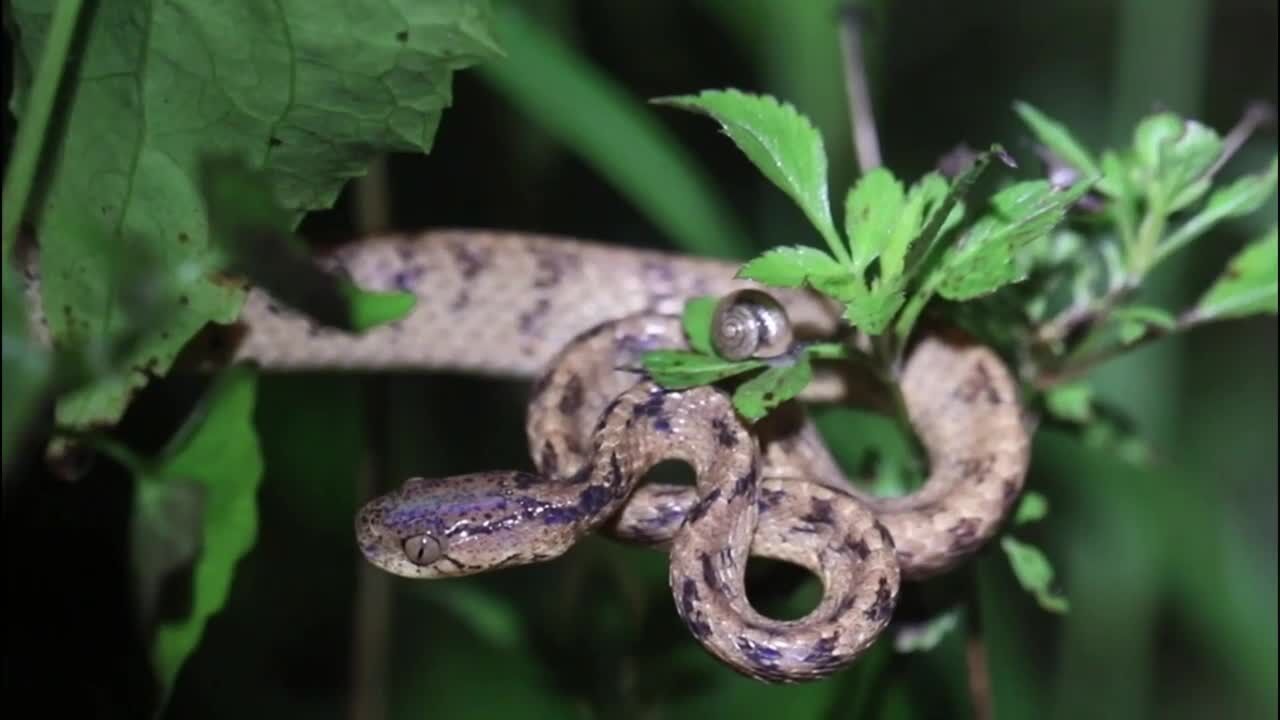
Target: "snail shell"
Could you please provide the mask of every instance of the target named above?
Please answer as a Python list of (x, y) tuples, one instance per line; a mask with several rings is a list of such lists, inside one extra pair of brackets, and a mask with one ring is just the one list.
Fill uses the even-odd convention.
[(754, 357), (775, 357), (788, 351), (792, 344), (793, 334), (790, 321), (784, 307), (769, 293), (753, 289), (744, 289), (726, 295), (717, 303), (712, 320), (712, 345), (717, 354), (728, 360), (742, 360)]

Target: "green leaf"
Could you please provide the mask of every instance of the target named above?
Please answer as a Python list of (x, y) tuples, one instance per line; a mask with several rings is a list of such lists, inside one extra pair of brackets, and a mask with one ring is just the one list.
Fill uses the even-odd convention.
[(1088, 422), (1093, 416), (1093, 390), (1086, 382), (1078, 382), (1055, 387), (1046, 392), (1045, 396), (1046, 408), (1050, 414), (1060, 419), (1078, 423)]
[(716, 120), (734, 143), (767, 178), (794, 200), (824, 238), (838, 260), (847, 261), (832, 220), (827, 187), (827, 160), (821, 136), (811, 123), (792, 106), (768, 96), (748, 94), (732, 89), (705, 91), (699, 94), (655, 99), (653, 102), (705, 114)]
[(682, 315), (682, 324), (689, 344), (697, 352), (707, 356), (716, 356), (712, 342), (712, 322), (718, 300), (714, 297), (706, 296), (692, 298), (686, 302)]
[(1097, 176), (1103, 174), (1097, 162), (1089, 152), (1070, 132), (1065, 126), (1049, 117), (1027, 102), (1019, 101), (1014, 103), (1015, 111), (1030, 128), (1040, 142), (1055, 155), (1087, 177)]
[[(157, 580), (153, 574), (170, 568), (193, 555), (192, 548), (199, 547), (192, 574), (193, 592), (189, 615), (178, 619), (163, 619), (155, 634), (152, 655), (153, 667), (166, 697), (183, 664), (198, 644), (208, 620), (222, 608), (229, 594), (235, 566), (255, 543), (257, 523), (257, 492), (264, 466), (253, 422), (257, 378), (251, 369), (237, 366), (225, 372), (211, 388), (201, 408), (190, 417), (159, 461), (137, 480), (139, 489), (135, 500), (134, 539), (148, 545), (133, 547), (144, 589)], [(149, 546), (158, 542), (170, 543), (168, 550)]]
[(1161, 113), (1144, 119), (1135, 130), (1134, 149), (1144, 174), (1147, 194), (1155, 193), (1163, 198), (1165, 211), (1172, 212), (1195, 201), (1207, 187), (1207, 182), (1196, 185), (1221, 154), (1222, 142), (1216, 132), (1197, 121), (1184, 119), (1173, 113)]
[(23, 285), (17, 273), (6, 259), (0, 266), (3, 277), (3, 339), (2, 422), (3, 466), (6, 483), (10, 478), (8, 472), (32, 419), (49, 389), (52, 365), (48, 350), (39, 342), (30, 323)]
[(1197, 319), (1218, 319), (1237, 318), (1262, 313), (1277, 314), (1277, 227), (1273, 225), (1266, 235), (1248, 245), (1230, 261), (1225, 272), (1203, 295), (1192, 312)]
[(939, 271), (943, 274), (937, 291), (950, 300), (966, 300), (988, 294), (1005, 285), (1022, 280), (1025, 276), (1026, 267), (1014, 260), (1024, 247), (1052, 231), (1064, 218), (1068, 209), (1087, 191), (1092, 181), (1082, 181), (1068, 189), (1058, 191), (1045, 180), (1017, 183), (991, 198), (997, 213), (987, 215), (975, 222), (942, 262)]
[(802, 287), (810, 278), (829, 276), (848, 272), (843, 267), (823, 251), (807, 246), (785, 246), (769, 250), (744, 265), (736, 274), (738, 278), (751, 280), (776, 287)]
[(1032, 491), (1026, 491), (1014, 513), (1013, 520), (1014, 525), (1023, 525), (1032, 523), (1040, 520), (1047, 516), (1049, 509), (1048, 500), (1042, 495)]
[(844, 304), (844, 318), (858, 329), (871, 334), (879, 334), (891, 323), (894, 316), (903, 303), (905, 295), (892, 284), (869, 289), (858, 276), (850, 274), (812, 278), (814, 288)]
[(214, 251), (225, 255), (221, 264), (266, 291), (276, 300), (314, 319), (320, 324), (346, 331), (364, 331), (376, 325), (400, 319), (410, 312), (417, 301), (412, 293), (365, 291), (344, 278), (324, 270), (313, 260), (305, 245), (291, 232), (292, 216), (277, 203), (268, 175), (236, 156), (206, 155), (201, 158), (200, 176)]
[[(878, 258), (889, 245), (906, 201), (906, 192), (903, 186), (888, 169), (879, 166), (862, 176), (847, 194), (845, 210), (845, 232), (849, 243), (853, 273), (861, 275), (872, 261)], [(912, 240), (918, 230), (916, 226), (910, 233)]]
[(1052, 590), (1054, 571), (1046, 556), (1038, 548), (1017, 540), (1010, 536), (1006, 536), (1001, 539), (1001, 546), (1008, 558), (1011, 567), (1020, 585), (1027, 591), (1033, 594), (1041, 608), (1047, 611), (1061, 614), (1069, 611), (1069, 604), (1066, 598)]
[(1241, 177), (1230, 185), (1215, 191), (1201, 210), (1168, 235), (1157, 251), (1155, 263), (1176, 252), (1223, 220), (1239, 217), (1252, 213), (1262, 206), (1276, 190), (1280, 158), (1274, 158), (1267, 172)]
[(1177, 320), (1169, 313), (1161, 308), (1150, 306), (1127, 306), (1113, 310), (1110, 321), (1118, 325), (1119, 336), (1123, 344), (1131, 344), (1146, 335), (1149, 327), (1155, 327), (1162, 331), (1173, 331), (1177, 326)]
[(807, 355), (801, 355), (794, 364), (771, 367), (738, 387), (733, 396), (734, 406), (742, 416), (751, 421), (758, 420), (775, 408), (799, 394), (812, 379), (812, 367)]
[[(404, 0), (363, 0), (326, 7), (293, 0), (277, 3), (143, 2), (139, 0), (106, 0), (98, 4), (78, 48), (83, 71), (64, 83), (62, 136), (51, 142), (60, 151), (50, 155), (41, 203), (30, 207), (40, 241), (43, 307), (60, 309), (48, 315), (54, 342), (68, 350), (121, 331), (120, 296), (128, 288), (110, 266), (112, 257), (125, 245), (143, 245), (161, 262), (155, 272), (173, 274), (185, 300), (165, 322), (152, 326), (127, 363), (129, 370), (64, 400), (57, 409), (60, 423), (73, 428), (110, 423), (118, 419), (134, 390), (169, 369), (177, 353), (207, 322), (233, 322), (243, 299), (242, 289), (215, 277), (197, 166), (204, 151), (253, 157), (270, 175), (273, 188), (295, 223), (307, 211), (331, 206), (343, 184), (380, 153), (429, 151), (442, 112), (449, 102), (451, 73), (495, 54), (484, 3), (460, 1), (425, 5)], [(14, 110), (21, 112), (28, 96), (31, 68), (45, 43), (52, 4), (41, 0), (16, 0), (8, 6), (17, 39)], [(350, 18), (360, 18), (358, 33)]]
[(897, 653), (927, 652), (938, 646), (946, 636), (958, 627), (960, 618), (960, 610), (951, 609), (925, 621), (900, 627), (894, 637), (894, 648)]
[(709, 355), (681, 350), (657, 350), (646, 353), (642, 361), (644, 368), (657, 383), (669, 389), (680, 389), (708, 384), (761, 367), (765, 364), (760, 360), (728, 361)]
[[(746, 255), (748, 233), (721, 194), (719, 188), (699, 162), (659, 120), (654, 112), (617, 78), (609, 75), (587, 54), (538, 19), (528, 3), (497, 3), (494, 16), (495, 34), (501, 39), (505, 58), (480, 64), (475, 72), (519, 114), (518, 123), (532, 123), (601, 176), (686, 252), (703, 256), (738, 259)], [(519, 164), (528, 153), (515, 151), (511, 159)]]

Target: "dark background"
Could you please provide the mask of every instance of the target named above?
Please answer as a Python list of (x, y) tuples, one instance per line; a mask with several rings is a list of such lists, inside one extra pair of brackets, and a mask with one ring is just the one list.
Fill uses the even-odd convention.
[[(239, 567), (230, 599), (182, 671), (168, 718), (341, 717), (385, 707), (390, 717), (636, 717), (970, 717), (963, 632), (954, 632), (931, 653), (894, 655), (886, 642), (849, 672), (820, 685), (776, 689), (744, 681), (708, 659), (675, 617), (660, 556), (592, 539), (554, 563), (446, 583), (414, 583), (369, 573), (352, 543), (351, 516), (374, 482), (530, 465), (523, 445), (524, 386), (457, 376), (367, 377), (334, 374), (263, 378), (256, 420), (266, 459), (258, 544)], [(1105, 397), (1126, 409), (1161, 456), (1154, 469), (1136, 468), (1058, 433), (1040, 434), (1029, 486), (1050, 498), (1052, 514), (1026, 533), (1051, 557), (1074, 609), (1064, 617), (1046, 615), (1014, 582), (998, 549), (983, 554), (957, 583), (976, 586), (998, 717), (1129, 718), (1267, 717), (1276, 713), (1276, 324), (1272, 317), (1211, 326), (1105, 365), (1095, 377)], [(1093, 148), (1126, 143), (1139, 116), (1159, 107), (1186, 113), (1226, 133), (1251, 99), (1277, 100), (1276, 3), (1231, 0), (958, 3), (909, 0), (875, 6), (867, 42), (884, 161), (901, 177), (917, 177), (957, 143), (1000, 143), (1030, 162), (1030, 140), (1010, 106), (1023, 98), (1063, 121)], [(127, 717), (149, 691), (143, 650), (130, 623), (125, 572), (128, 477), (101, 460), (84, 482), (11, 499), (20, 512), (6, 512), (7, 628), (6, 693), (28, 694), (49, 707), (97, 707), (91, 714)], [(815, 120), (826, 140), (836, 197), (856, 178), (831, 3), (582, 1), (525, 3), (530, 13), (638, 99), (731, 86), (785, 98)], [(567, 234), (614, 243), (677, 248), (653, 222), (567, 145), (554, 141), (477, 71), (461, 72), (430, 157), (389, 157), (384, 168), (389, 230), (412, 231), (433, 226), (489, 227)], [(704, 118), (658, 109), (655, 116), (704, 170), (750, 231), (739, 254), (813, 235), (801, 216)], [(1216, 232), (1157, 275), (1154, 296), (1183, 308), (1210, 282), (1233, 252), (1276, 220), (1274, 197), (1263, 211)], [(123, 435), (143, 448), (161, 443), (200, 384), (176, 377), (143, 395), (127, 416)], [(309, 217), (301, 230), (321, 243), (354, 235), (362, 206), (353, 186), (334, 210)], [(813, 591), (784, 572), (752, 593), (779, 613)], [(1274, 129), (1246, 145), (1225, 175), (1259, 170), (1275, 153)]]

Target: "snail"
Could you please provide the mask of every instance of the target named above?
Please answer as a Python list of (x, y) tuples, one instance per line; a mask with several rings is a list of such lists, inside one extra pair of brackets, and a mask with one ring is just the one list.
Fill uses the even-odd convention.
[(790, 349), (793, 339), (791, 323), (784, 307), (770, 293), (753, 289), (744, 289), (727, 294), (717, 304), (712, 317), (712, 346), (716, 353), (726, 360), (743, 360), (754, 357), (767, 358), (782, 355)]

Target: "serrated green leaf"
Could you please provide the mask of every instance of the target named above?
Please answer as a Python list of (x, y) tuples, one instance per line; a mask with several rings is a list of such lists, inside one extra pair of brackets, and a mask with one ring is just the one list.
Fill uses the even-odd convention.
[(735, 407), (741, 415), (752, 422), (765, 416), (768, 412), (796, 396), (808, 385), (812, 378), (812, 367), (806, 355), (801, 355), (793, 365), (771, 367), (738, 387), (734, 393), (733, 400)]
[(1263, 205), (1276, 190), (1280, 159), (1275, 157), (1266, 173), (1243, 176), (1228, 186), (1215, 191), (1201, 210), (1168, 235), (1157, 251), (1155, 263), (1180, 250), (1193, 240), (1203, 234), (1223, 220), (1244, 216), (1255, 211)]
[(822, 250), (806, 246), (785, 246), (769, 250), (760, 256), (746, 263), (736, 274), (738, 278), (751, 280), (775, 287), (801, 287), (812, 277), (829, 276), (849, 272)]
[[(979, 153), (970, 167), (950, 182), (941, 200), (935, 200), (938, 189), (936, 181), (927, 176), (919, 184), (919, 191), (926, 205), (933, 204), (920, 237), (907, 250), (903, 266), (909, 283), (914, 277), (919, 284), (932, 285), (935, 279), (933, 274), (949, 246), (949, 242), (944, 242), (947, 230), (959, 222), (965, 197), (990, 164), (992, 158), (997, 157), (1008, 163), (1012, 162), (1000, 145), (993, 145), (989, 150)], [(900, 328), (904, 333), (908, 328)]]
[(1047, 499), (1042, 495), (1033, 491), (1027, 491), (1023, 495), (1014, 513), (1013, 520), (1014, 525), (1024, 525), (1038, 521), (1046, 517), (1049, 511), (1049, 505)]
[[(233, 322), (243, 299), (242, 291), (209, 273), (210, 244), (198, 180), (198, 157), (205, 152), (227, 152), (259, 159), (295, 223), (305, 211), (331, 206), (343, 184), (380, 152), (429, 150), (443, 109), (450, 101), (451, 73), (495, 54), (487, 28), (487, 6), (478, 2), (431, 4), (361, 0), (338, 7), (291, 0), (275, 3), (142, 2), (138, 0), (100, 1), (78, 47), (83, 71), (65, 81), (63, 132), (50, 156), (41, 203), (30, 208), (40, 240), (43, 307), (61, 309), (48, 315), (54, 341), (68, 350), (121, 331), (120, 294), (128, 289), (109, 263), (124, 245), (146, 245), (163, 273), (183, 274), (184, 302), (164, 323), (150, 327), (127, 363), (129, 370), (65, 399), (58, 407), (59, 423), (74, 428), (116, 421), (136, 388), (168, 370), (181, 347), (208, 322)], [(40, 0), (17, 0), (8, 5), (17, 40), (14, 109), (21, 113), (31, 79), (28, 72), (44, 46), (53, 4)], [(352, 32), (351, 18), (360, 17), (359, 32)]]
[(646, 353), (642, 362), (645, 369), (658, 384), (670, 389), (679, 389), (709, 384), (764, 366), (764, 362), (757, 360), (727, 361), (711, 355), (681, 350), (657, 350)]
[(807, 118), (790, 105), (768, 96), (750, 94), (732, 90), (705, 91), (697, 95), (657, 98), (654, 102), (705, 114), (716, 120), (734, 143), (767, 178), (792, 198), (822, 235), (838, 259), (844, 260), (842, 247), (832, 219), (827, 186), (827, 160), (821, 135)]
[(1146, 334), (1149, 327), (1155, 327), (1165, 331), (1170, 331), (1176, 328), (1177, 324), (1176, 318), (1168, 312), (1158, 307), (1132, 305), (1116, 309), (1111, 316), (1111, 322), (1118, 324), (1118, 331), (1122, 344), (1131, 344)]
[(846, 302), (843, 315), (846, 320), (859, 329), (872, 335), (878, 335), (886, 330), (905, 301), (905, 293), (894, 290), (886, 292), (879, 292), (858, 296)]
[[(853, 272), (861, 275), (872, 261), (878, 258), (890, 244), (894, 231), (900, 220), (906, 199), (906, 190), (887, 168), (878, 167), (862, 176), (847, 194), (845, 206), (845, 231), (849, 246)], [(914, 237), (919, 227), (911, 228), (910, 236)]]
[(30, 324), (22, 283), (17, 273), (6, 259), (0, 266), (3, 277), (3, 340), (1, 348), (3, 353), (2, 408), (3, 417), (2, 432), (4, 478), (9, 479), (8, 469), (27, 430), (32, 416), (39, 407), (42, 398), (49, 389), (52, 365), (48, 350), (40, 344)]
[(856, 275), (846, 274), (844, 275), (811, 278), (814, 288), (840, 302), (845, 306), (844, 318), (857, 328), (871, 334), (879, 334), (891, 323), (894, 316), (904, 301), (904, 293), (891, 286), (883, 286), (870, 290)]
[(952, 609), (920, 623), (901, 626), (894, 635), (894, 648), (897, 653), (927, 652), (938, 646), (947, 635), (958, 627), (961, 613), (958, 609)]
[(1059, 158), (1079, 171), (1083, 176), (1088, 177), (1100, 175), (1102, 171), (1092, 155), (1070, 132), (1065, 126), (1049, 117), (1027, 102), (1019, 101), (1014, 104), (1015, 111), (1030, 128), (1040, 142)]
[(1218, 319), (1237, 318), (1262, 313), (1277, 314), (1277, 229), (1274, 225), (1268, 234), (1246, 246), (1229, 263), (1225, 272), (1204, 294), (1193, 310), (1194, 316), (1200, 319)]
[[(162, 618), (155, 633), (152, 651), (153, 667), (164, 694), (168, 695), (184, 662), (198, 644), (208, 620), (222, 608), (229, 594), (235, 566), (255, 543), (257, 524), (256, 498), (263, 465), (253, 421), (257, 378), (250, 368), (234, 367), (224, 373), (211, 389), (204, 403), (189, 419), (160, 460), (136, 481), (141, 489), (136, 499), (134, 537), (143, 542), (180, 539), (183, 546), (162, 554), (161, 563), (147, 565), (153, 572), (190, 555), (190, 547), (199, 547), (191, 578), (193, 589), (189, 615), (178, 619)], [(147, 562), (156, 559), (155, 548), (135, 547), (134, 557)], [(193, 527), (187, 525), (197, 513), (201, 521)]]
[(714, 314), (718, 300), (714, 297), (708, 296), (701, 296), (687, 300), (682, 313), (682, 325), (688, 342), (691, 348), (697, 352), (707, 356), (716, 356), (712, 340), (712, 327)]
[(1041, 608), (1047, 611), (1061, 614), (1069, 611), (1069, 604), (1066, 598), (1052, 590), (1054, 571), (1046, 556), (1035, 546), (1019, 541), (1009, 535), (1001, 538), (1001, 546), (1008, 558), (1011, 567), (1020, 585), (1034, 596)]
[(1032, 181), (1017, 184), (998, 193), (991, 199), (998, 213), (986, 215), (973, 224), (960, 241), (942, 261), (938, 270), (942, 274), (938, 286), (938, 293), (951, 300), (966, 300), (988, 294), (1003, 286), (1024, 279), (1027, 268), (1016, 259), (1024, 247), (1048, 233), (1064, 218), (1068, 209), (1087, 191), (1092, 181), (1082, 181), (1068, 189), (1060, 190), (1054, 188), (1046, 181)]

